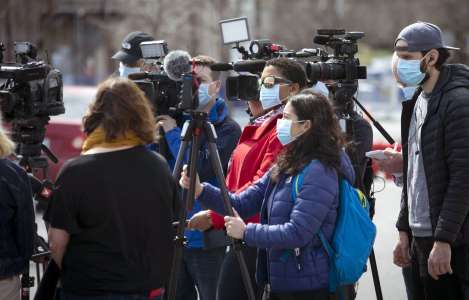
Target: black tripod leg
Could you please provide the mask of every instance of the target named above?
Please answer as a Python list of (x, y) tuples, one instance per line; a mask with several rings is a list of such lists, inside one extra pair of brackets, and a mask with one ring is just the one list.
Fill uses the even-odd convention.
[(369, 257), (372, 274), (374, 284), (375, 288), (376, 296), (377, 300), (383, 300), (382, 290), (381, 287), (378, 271), (375, 254), (374, 252), (374, 248), (373, 248)]
[[(201, 130), (196, 128), (194, 130), (190, 157), (189, 162), (189, 168), (190, 184), (189, 191), (183, 190), (183, 197), (185, 205), (181, 205), (179, 212), (179, 220), (175, 242), (175, 252), (173, 257), (173, 261), (171, 274), (168, 289), (168, 300), (174, 300), (176, 297), (176, 293), (178, 280), (178, 276), (180, 271), (183, 258), (184, 237), (184, 233), (186, 225), (186, 217), (188, 211), (192, 210), (195, 194), (196, 176), (190, 176), (190, 174), (197, 174), (198, 149), (200, 148), (200, 136)], [(192, 134), (189, 130), (183, 138), (183, 142), (181, 146), (173, 173), (174, 178), (179, 178), (179, 175), (182, 169), (182, 164), (188, 142), (187, 135)]]
[[(230, 216), (234, 216), (234, 214), (229, 197), (228, 191), (225, 184), (225, 180), (221, 163), (218, 151), (215, 142), (209, 142), (208, 145), (209, 154), (213, 170), (219, 183), (222, 194), (225, 207)], [(249, 300), (255, 300), (255, 295), (250, 278), (249, 272), (242, 252), (241, 246), (241, 242), (238, 240), (231, 239), (231, 242), (236, 254), (237, 259), (239, 264), (243, 281)]]
[[(178, 279), (178, 275), (180, 270), (183, 256), (184, 238), (185, 223), (187, 212), (185, 208), (184, 201), (186, 197), (185, 191), (183, 191), (183, 195), (181, 199), (181, 203), (179, 206), (178, 218), (178, 222), (175, 239), (174, 240), (174, 252), (172, 264), (172, 270), (170, 275), (170, 279), (168, 285), (168, 295), (167, 299), (175, 299), (176, 295)], [(173, 172), (173, 177), (177, 180), (181, 172), (182, 168), (183, 161), (188, 144), (184, 137), (180, 148), (178, 154)]]

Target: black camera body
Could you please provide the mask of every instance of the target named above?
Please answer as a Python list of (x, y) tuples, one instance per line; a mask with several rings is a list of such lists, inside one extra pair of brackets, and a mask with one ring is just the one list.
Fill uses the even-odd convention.
[[(63, 85), (61, 73), (44, 62), (35, 60), (36, 49), (32, 44), (26, 43), (16, 43), (15, 52), (18, 62), (14, 63), (0, 63), (0, 106), (6, 121), (18, 119), (27, 119), (35, 117), (47, 117), (65, 113), (62, 90)], [(30, 47), (30, 51), (24, 49)]]
[(332, 49), (334, 53), (327, 56), (322, 56), (321, 62), (315, 61), (306, 64), (306, 72), (308, 77), (312, 82), (321, 81), (328, 81), (332, 80), (337, 81), (353, 81), (359, 79), (366, 79), (366, 67), (360, 65), (359, 59), (355, 57), (358, 51), (357, 41), (364, 36), (364, 32), (345, 32), (345, 30), (327, 29), (320, 29), (317, 36), (313, 39), (316, 44), (324, 45)]
[(157, 73), (140, 73), (142, 74), (138, 79), (134, 79), (136, 76), (131, 75), (128, 77), (135, 80), (134, 81), (146, 95), (153, 107), (156, 115), (169, 115), (173, 117), (177, 116), (179, 113), (178, 105), (180, 101), (181, 82), (173, 81), (163, 72)]
[[(5, 120), (12, 123), (12, 138), (17, 144), (16, 153), (22, 157), (21, 164), (27, 166), (31, 169), (46, 169), (48, 164), (46, 159), (41, 156), (43, 150), (53, 162), (57, 162), (55, 156), (42, 144), (45, 137), (46, 127), (51, 116), (63, 114), (65, 110), (63, 99), (63, 84), (61, 72), (48, 64), (37, 59), (37, 48), (29, 42), (20, 42), (15, 44), (16, 63), (4, 63), (0, 60), (0, 107)], [(2, 60), (5, 49), (1, 44), (0, 51)]]

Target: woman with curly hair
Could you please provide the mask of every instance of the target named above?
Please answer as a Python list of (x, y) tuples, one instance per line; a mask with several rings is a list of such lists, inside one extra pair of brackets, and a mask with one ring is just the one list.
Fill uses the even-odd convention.
[[(272, 169), (242, 193), (230, 195), (231, 203), (237, 212), (235, 217), (225, 217), (225, 225), (229, 236), (242, 240), (248, 245), (259, 249), (257, 259), (257, 280), (259, 285), (265, 285), (264, 299), (328, 299), (328, 256), (317, 235), (320, 229), (327, 239), (331, 240), (335, 227), (339, 197), (339, 174), (353, 183), (354, 177), (353, 167), (343, 149), (343, 139), (337, 119), (330, 104), (324, 96), (314, 93), (294, 95), (286, 105), (283, 112), (283, 118), (277, 121), (277, 135), (281, 143), (285, 146)], [(226, 215), (220, 190), (206, 183), (196, 183), (196, 195), (202, 204)], [(304, 177), (295, 200), (292, 192), (294, 177), (304, 170)], [(252, 215), (260, 211), (260, 224), (251, 223), (246, 225), (241, 217)], [(184, 172), (180, 182), (184, 189), (188, 187), (189, 179)]]

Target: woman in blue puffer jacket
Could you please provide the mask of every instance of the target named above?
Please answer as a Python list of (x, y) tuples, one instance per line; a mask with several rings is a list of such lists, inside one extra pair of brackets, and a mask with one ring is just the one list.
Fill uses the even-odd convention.
[[(321, 229), (327, 239), (331, 240), (336, 221), (338, 204), (338, 178), (340, 174), (351, 182), (354, 182), (354, 172), (349, 159), (342, 149), (344, 140), (337, 120), (327, 99), (320, 94), (308, 93), (292, 97), (285, 107), (282, 119), (278, 120), (277, 126), (278, 138), (285, 147), (273, 168), (243, 193), (237, 195), (230, 194), (231, 203), (239, 214), (235, 217), (225, 217), (227, 232), (231, 237), (243, 240), (247, 245), (258, 248), (257, 269), (256, 277), (259, 285), (266, 285), (264, 299), (328, 299), (328, 257), (316, 233)], [(200, 184), (197, 178), (196, 195), (203, 205), (226, 215), (220, 189), (206, 183)], [(292, 179), (309, 165), (309, 169), (304, 176), (303, 181), (295, 200), (292, 194)], [(258, 212), (261, 214), (261, 223), (245, 225), (241, 217), (253, 215)], [(186, 189), (189, 184), (189, 179), (183, 171), (180, 183)]]

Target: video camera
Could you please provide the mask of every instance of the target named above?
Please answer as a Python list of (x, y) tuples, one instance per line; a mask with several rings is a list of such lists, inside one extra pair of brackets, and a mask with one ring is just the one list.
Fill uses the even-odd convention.
[(16, 62), (12, 63), (3, 63), (3, 54), (5, 47), (0, 43), (0, 107), (5, 120), (12, 123), (13, 140), (18, 144), (17, 153), (25, 159), (24, 163), (34, 168), (43, 168), (47, 166), (47, 162), (40, 158), (41, 151), (45, 151), (51, 160), (56, 161), (55, 157), (42, 143), (45, 137), (45, 132), (50, 116), (63, 114), (65, 110), (62, 91), (63, 85), (61, 72), (46, 63), (37, 59), (37, 48), (29, 42), (16, 42), (14, 50)]
[(152, 104), (156, 115), (169, 115), (178, 121), (182, 122), (181, 118), (182, 112), (196, 109), (198, 104), (196, 97), (193, 97), (194, 88), (194, 80), (192, 75), (191, 58), (187, 52), (178, 50), (169, 52), (166, 41), (148, 41), (140, 44), (141, 48), (147, 71), (140, 73), (129, 74), (129, 78), (133, 80), (145, 93)]
[[(226, 95), (229, 100), (245, 100), (250, 101), (259, 97), (259, 81), (260, 75), (267, 61), (274, 58), (284, 57), (294, 59), (306, 66), (305, 62), (318, 61), (326, 61), (328, 58), (328, 53), (321, 49), (311, 49), (305, 48), (298, 51), (293, 51), (282, 45), (273, 43), (267, 39), (250, 40), (250, 37), (247, 18), (243, 17), (240, 18), (224, 20), (219, 22), (222, 38), (224, 44), (236, 44), (233, 48), (237, 50), (241, 55), (242, 60), (232, 64), (219, 64), (211, 68), (220, 71), (234, 70), (237, 74), (228, 77), (226, 81)], [(247, 49), (239, 44), (242, 42), (250, 42), (249, 46)]]
[[(314, 38), (314, 42), (320, 45), (324, 45), (333, 49), (335, 53), (325, 56), (321, 56), (321, 61), (315, 61), (306, 64), (306, 70), (308, 78), (312, 81), (347, 80), (350, 81), (360, 79), (366, 79), (366, 66), (360, 66), (359, 59), (355, 57), (358, 51), (357, 41), (364, 36), (364, 32), (345, 32), (345, 30), (327, 29), (321, 29), (317, 31), (318, 35)], [(337, 37), (339, 35), (343, 35), (343, 38)]]
[(318, 35), (314, 39), (315, 44), (324, 45), (333, 50), (333, 54), (322, 56), (321, 61), (306, 62), (305, 68), (307, 76), (311, 82), (321, 81), (325, 82), (335, 103), (338, 113), (345, 116), (351, 115), (354, 105), (353, 98), (358, 88), (358, 79), (367, 79), (367, 71), (366, 66), (361, 66), (359, 59), (355, 57), (358, 51), (357, 41), (365, 36), (363, 32), (347, 32), (342, 29), (321, 29), (317, 31)]

